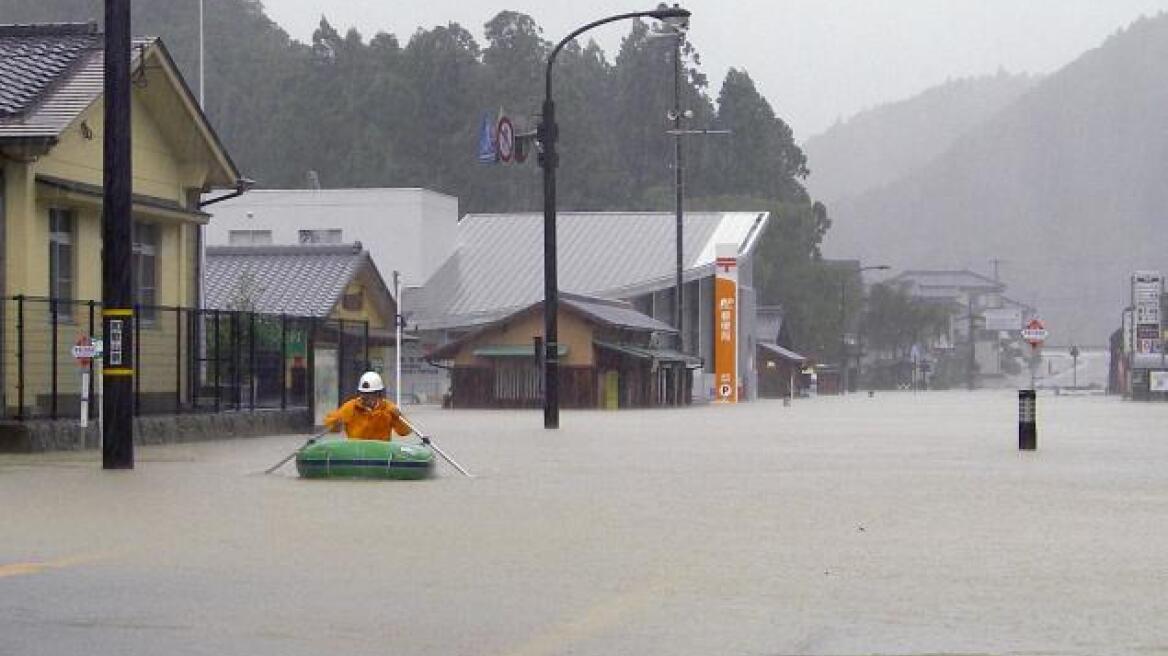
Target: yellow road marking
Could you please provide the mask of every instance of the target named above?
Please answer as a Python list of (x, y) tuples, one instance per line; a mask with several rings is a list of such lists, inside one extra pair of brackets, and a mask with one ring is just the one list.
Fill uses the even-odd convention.
[(670, 581), (663, 577), (651, 577), (615, 596), (594, 605), (569, 619), (559, 623), (536, 635), (516, 649), (508, 652), (506, 656), (538, 656), (564, 653), (566, 645), (591, 637), (621, 622), (631, 622), (633, 614), (661, 598), (664, 594)]
[(0, 578), (38, 573), (52, 569), (59, 569), (100, 560), (101, 556), (80, 556), (47, 561), (35, 561), (0, 564)]

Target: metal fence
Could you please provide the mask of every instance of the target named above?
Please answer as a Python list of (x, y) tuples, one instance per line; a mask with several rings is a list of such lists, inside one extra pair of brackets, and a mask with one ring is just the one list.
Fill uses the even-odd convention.
[[(134, 323), (135, 373), (135, 414), (142, 415), (306, 407), (313, 403), (314, 351), (323, 346), (336, 351), (334, 370), (327, 373), (329, 383), (336, 379), (339, 393), (352, 389), (370, 359), (368, 323), (288, 315), (159, 306), (136, 306)], [(5, 418), (21, 419), (78, 417), (83, 369), (72, 356), (72, 347), (82, 339), (101, 339), (101, 303), (94, 301), (63, 301), (40, 297), (18, 296), (0, 299), (0, 404)], [(100, 362), (88, 364), (90, 413), (96, 417), (100, 390)]]

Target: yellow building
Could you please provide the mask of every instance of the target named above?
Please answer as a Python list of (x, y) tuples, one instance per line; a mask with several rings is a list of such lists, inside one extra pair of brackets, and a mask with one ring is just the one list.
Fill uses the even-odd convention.
[[(6, 416), (58, 415), (62, 395), (80, 387), (70, 349), (79, 336), (100, 328), (100, 307), (96, 324), (91, 323), (92, 302), (102, 296), (101, 227), (103, 168), (103, 37), (92, 24), (47, 24), (43, 25), (0, 25), (0, 212), (0, 294), (4, 299), (0, 321), (0, 396)], [(135, 39), (132, 57), (132, 143), (134, 238), (133, 253), (135, 298), (141, 306), (138, 385), (152, 394), (180, 397), (188, 379), (175, 345), (184, 344), (184, 324), (194, 324), (178, 309), (199, 307), (200, 228), (209, 218), (200, 208), (200, 197), (211, 189), (242, 189), (242, 178), (159, 39)]]
[[(297, 405), (310, 403), (318, 420), (356, 392), (359, 377), (370, 368), (385, 376), (387, 386), (392, 385), (397, 304), (368, 251), (359, 242), (351, 244), (278, 246), (220, 246), (207, 248), (206, 303), (209, 318), (223, 335), (218, 346), (209, 343), (209, 351), (223, 351), (221, 371), (239, 370), (245, 380), (255, 381), (250, 388), (241, 392), (273, 405), (278, 396), (285, 407), (289, 398)], [(251, 358), (238, 357), (240, 366), (232, 366), (228, 347), (223, 346), (232, 328), (226, 327), (243, 315), (252, 324), (234, 331), (244, 336), (243, 345), (259, 354)], [(210, 375), (223, 379), (224, 373), (212, 371)], [(271, 338), (264, 340), (265, 323)]]
[[(569, 408), (609, 408), (690, 404), (693, 369), (701, 365), (700, 359), (660, 345), (664, 336), (676, 334), (676, 329), (634, 309), (630, 303), (569, 293), (561, 293), (557, 318), (560, 404)], [(451, 373), (450, 403), (454, 407), (536, 407), (542, 403), (542, 367), (537, 357), (536, 339), (544, 334), (542, 301), (486, 325), (430, 352), (431, 361), (444, 360)]]

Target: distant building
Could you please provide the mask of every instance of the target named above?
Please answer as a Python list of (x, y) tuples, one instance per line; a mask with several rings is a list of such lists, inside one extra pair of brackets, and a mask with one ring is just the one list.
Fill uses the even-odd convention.
[[(359, 244), (322, 246), (256, 246), (208, 247), (207, 252), (207, 309), (214, 311), (207, 318), (216, 328), (211, 334), (225, 332), (224, 339), (235, 339), (248, 349), (259, 339), (279, 342), (278, 347), (267, 349), (273, 360), (252, 368), (259, 394), (279, 395), (281, 383), (299, 397), (309, 385), (320, 417), (320, 408), (330, 409), (354, 394), (361, 374), (371, 368), (386, 376), (387, 387), (393, 384), (396, 303), (369, 253)], [(239, 338), (221, 328), (232, 320), (235, 312), (258, 312), (271, 318), (253, 337), (254, 325), (232, 326)], [(294, 323), (274, 321), (285, 314), (298, 317)], [(316, 380), (306, 380), (307, 372), (315, 370)], [(281, 353), (289, 356), (281, 363)]]
[[(662, 345), (660, 336), (677, 333), (671, 326), (634, 310), (629, 303), (563, 293), (560, 298), (559, 313), (560, 400), (563, 407), (608, 409), (689, 404), (692, 369), (702, 361)], [(454, 407), (538, 407), (542, 401), (542, 373), (535, 345), (543, 333), (543, 301), (539, 302), (477, 329), (432, 351), (431, 358), (449, 361), (451, 374), (450, 404)]]
[[(459, 222), (457, 244), (453, 253), (420, 289), (407, 292), (405, 303), (409, 326), (421, 336), (424, 349), (436, 348), (543, 300), (543, 219), (541, 214), (469, 214)], [(674, 323), (676, 259), (674, 214), (665, 212), (562, 212), (558, 214), (558, 279), (561, 292), (627, 302), (636, 310), (670, 326)], [(746, 399), (757, 396), (755, 337), (755, 297), (752, 274), (755, 248), (770, 216), (764, 212), (697, 212), (685, 214), (683, 272), (684, 335), (673, 337), (669, 346), (700, 358), (702, 365), (694, 377), (692, 397), (707, 398), (712, 394), (713, 378), (715, 249), (720, 244), (730, 244), (737, 253), (739, 280), (738, 319), (739, 380)]]
[(758, 392), (760, 397), (769, 398), (791, 398), (798, 395), (803, 379), (802, 369), (808, 358), (794, 351), (788, 328), (781, 308), (777, 306), (759, 306), (756, 310), (756, 328), (758, 375)]
[[(925, 349), (947, 353), (952, 357), (962, 357), (964, 366), (973, 364), (976, 380), (1003, 376), (1004, 345), (1020, 341), (1020, 324), (1010, 329), (999, 327), (987, 328), (986, 318), (992, 313), (1001, 314), (1001, 310), (1013, 310), (1020, 322), (1034, 316), (1034, 308), (1006, 297), (1004, 284), (991, 278), (966, 270), (907, 270), (889, 279), (885, 284), (904, 289), (911, 297), (945, 307), (949, 314), (949, 330), (937, 344), (921, 344)], [(922, 361), (915, 363), (919, 370), (928, 353), (921, 353)]]
[(419, 285), (432, 275), (454, 250), (458, 232), (458, 198), (421, 188), (361, 188), (357, 189), (261, 189), (208, 207), (214, 217), (207, 230), (207, 244), (214, 246), (242, 246), (339, 245), (360, 241), (391, 286), (393, 271), (400, 271), (403, 285)]

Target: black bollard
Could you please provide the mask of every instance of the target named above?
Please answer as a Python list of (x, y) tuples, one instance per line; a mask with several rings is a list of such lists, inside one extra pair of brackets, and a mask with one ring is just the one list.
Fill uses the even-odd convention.
[(1032, 389), (1019, 390), (1019, 419), (1018, 446), (1019, 450), (1035, 450), (1037, 438), (1036, 419), (1036, 392)]

